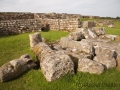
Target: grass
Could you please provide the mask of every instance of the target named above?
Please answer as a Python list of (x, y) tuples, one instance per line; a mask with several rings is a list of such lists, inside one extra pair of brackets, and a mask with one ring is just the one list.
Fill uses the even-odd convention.
[(41, 32), (41, 36), (44, 37), (45, 37), (46, 41), (50, 42), (55, 41), (61, 38), (62, 37), (66, 36), (70, 33), (68, 32), (56, 31), (52, 31), (48, 32), (47, 33), (45, 32)]
[[(8, 62), (8, 61), (13, 59), (18, 58), (22, 55), (27, 53), (30, 54), (34, 59), (34, 56), (32, 52), (30, 51), (29, 40), (29, 34), (31, 33), (27, 33), (25, 34), (10, 36), (0, 36), (0, 66), (6, 62)], [(41, 32), (41, 36), (45, 38), (47, 42), (48, 41), (50, 42), (55, 41), (59, 39), (63, 36), (66, 36), (70, 33), (68, 32), (54, 31), (50, 31), (48, 32)]]
[(115, 27), (113, 28), (109, 28), (106, 26), (105, 25), (106, 31), (107, 34), (119, 35), (120, 37), (120, 21), (115, 21), (117, 22), (114, 22)]
[[(21, 76), (14, 80), (8, 82), (2, 83), (0, 81), (0, 90), (102, 90), (120, 90), (120, 80), (119, 75), (120, 77), (120, 71), (119, 71), (116, 69), (112, 69), (105, 71), (100, 75), (86, 73), (78, 72), (77, 74), (73, 75), (66, 75), (57, 80), (56, 80), (52, 82), (47, 82), (40, 69), (38, 70), (31, 70), (27, 72)], [(16, 58), (18, 58), (22, 55), (27, 53), (29, 54), (35, 59), (34, 55), (33, 54), (31, 50), (30, 52), (29, 41), (29, 34), (31, 33), (27, 33), (25, 34), (10, 36), (1, 36), (0, 39), (0, 66), (7, 62)], [(60, 37), (65, 36), (69, 34), (68, 32), (52, 31), (48, 31), (50, 32), (41, 32), (42, 37), (43, 37), (49, 41), (54, 41), (60, 39)]]
[(119, 35), (120, 37), (120, 21), (118, 21), (115, 19), (96, 19), (84, 18), (79, 19), (82, 21), (96, 21), (109, 20), (113, 20), (114, 22), (114, 26), (116, 27), (112, 28), (108, 28), (107, 26), (101, 26), (104, 27), (106, 28), (106, 34), (108, 34)]

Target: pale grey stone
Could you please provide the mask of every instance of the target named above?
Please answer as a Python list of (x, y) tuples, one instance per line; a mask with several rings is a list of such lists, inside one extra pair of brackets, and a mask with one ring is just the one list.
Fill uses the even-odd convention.
[(92, 73), (97, 74), (101, 74), (104, 70), (104, 66), (101, 64), (95, 61), (91, 60), (87, 58), (81, 57), (83, 58), (79, 58), (78, 63), (78, 71), (83, 72), (88, 72), (94, 74)]

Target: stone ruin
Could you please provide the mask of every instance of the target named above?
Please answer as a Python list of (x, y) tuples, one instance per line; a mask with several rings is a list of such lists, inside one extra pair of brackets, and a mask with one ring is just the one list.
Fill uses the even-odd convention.
[(28, 54), (24, 54), (26, 55), (23, 55), (18, 59), (11, 60), (10, 62), (6, 63), (0, 67), (0, 76), (1, 82), (4, 82), (9, 81), (18, 77), (24, 73), (28, 70), (33, 69), (31, 68), (36, 68), (36, 64)]
[(97, 25), (102, 26), (106, 26), (110, 28), (114, 28), (115, 27), (114, 24), (113, 20), (95, 20), (96, 24)]
[(0, 35), (6, 35), (19, 34), (29, 32), (46, 31), (50, 30), (67, 31), (72, 31), (81, 26), (81, 23), (79, 18), (82, 16), (78, 14), (60, 14), (52, 13), (48, 14), (42, 13), (38, 13), (22, 12), (24, 13), (16, 12), (0, 12)]
[[(0, 35), (8, 35), (19, 34), (29, 32), (45, 31), (52, 30), (63, 31), (67, 31), (71, 32), (73, 31), (77, 28), (83, 27), (82, 26), (82, 22), (81, 24), (80, 18), (84, 18), (84, 16), (79, 14), (74, 14), (60, 13), (62, 14), (58, 13), (39, 13), (23, 12), (0, 12)], [(93, 24), (92, 22), (89, 22), (89, 24), (90, 26), (90, 23)], [(96, 17), (92, 16), (95, 18), (98, 18)], [(84, 22), (83, 24), (85, 24)]]
[(99, 74), (103, 73), (104, 70), (118, 67), (119, 69), (120, 67), (120, 43), (118, 42), (113, 42), (113, 40), (120, 41), (120, 37), (116, 35), (106, 35), (105, 32), (105, 28), (101, 27), (95, 27), (95, 23), (90, 21), (84, 21), (83, 23), (78, 19), (74, 18), (74, 19), (71, 17), (78, 17), (75, 15), (68, 15), (64, 14), (62, 15), (54, 14), (42, 14), (22, 13), (0, 13), (0, 35), (20, 34), (21, 33), (45, 30), (47, 29), (53, 30), (68, 31), (72, 32), (66, 37), (62, 37), (59, 41), (52, 43), (45, 44), (44, 40), (39, 33), (37, 33), (29, 35), (30, 41), (30, 45), (31, 49), (34, 53), (37, 59), (37, 61), (32, 60), (32, 58), (27, 54), (26, 54), (22, 56), (18, 59), (12, 60), (0, 67), (0, 76), (1, 82), (5, 82), (14, 79), (31, 69), (36, 69), (40, 68), (44, 75), (46, 79), (46, 80), (50, 82), (55, 80), (68, 73), (73, 75), (74, 74), (78, 72), (87, 72), (93, 74)]
[(110, 69), (113, 68), (120, 68), (120, 42), (113, 42), (112, 40), (116, 38), (117, 36), (116, 37), (108, 35), (105, 34), (105, 28), (99, 27), (93, 27), (91, 28), (78, 28), (73, 32), (72, 32), (66, 37), (62, 37), (59, 41), (52, 43), (46, 44), (40, 34), (40, 33), (29, 34), (30, 42), (30, 47), (31, 49), (34, 53), (38, 61), (36, 61), (36, 62), (31, 59), (29, 55), (26, 55), (28, 54), (22, 56), (18, 59), (13, 60), (7, 63), (0, 67), (0, 78), (2, 82), (8, 81), (13, 79), (19, 76), (25, 72), (25, 71), (36, 68), (40, 68), (47, 81), (49, 81), (50, 82), (55, 80), (68, 73), (73, 75), (77, 73), (78, 72), (87, 72), (93, 74), (100, 74), (104, 72), (104, 70)]

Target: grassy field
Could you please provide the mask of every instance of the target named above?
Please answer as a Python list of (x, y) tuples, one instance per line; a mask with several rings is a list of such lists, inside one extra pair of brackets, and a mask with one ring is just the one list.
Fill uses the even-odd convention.
[(115, 27), (113, 28), (109, 28), (105, 26), (106, 28), (106, 33), (109, 34), (119, 35), (120, 37), (120, 21), (115, 21), (117, 22), (114, 22)]
[[(105, 71), (105, 72), (100, 75), (91, 74), (87, 73), (83, 73), (79, 72), (74, 75), (66, 75), (55, 81), (51, 82), (47, 82), (44, 77), (40, 69), (38, 70), (31, 70), (27, 72), (18, 78), (14, 80), (8, 82), (2, 83), (0, 81), (0, 90), (102, 90), (120, 90), (120, 71), (116, 70), (118, 69), (113, 69)], [(35, 59), (34, 55), (33, 54), (31, 50), (30, 52), (29, 41), (29, 34), (31, 33), (27, 33), (25, 34), (10, 36), (0, 36), (0, 66), (7, 62), (16, 58), (18, 58), (22, 55), (27, 53), (29, 54)], [(54, 41), (59, 39), (63, 36), (66, 36), (70, 33), (66, 32), (54, 31), (51, 31), (47, 32), (41, 32), (42, 37), (43, 37), (48, 41)], [(114, 34), (120, 34), (120, 30), (118, 30), (118, 33), (115, 29), (114, 32)], [(109, 31), (106, 32), (109, 33)], [(112, 34), (111, 31), (110, 33)]]
[[(116, 27), (112, 28), (108, 28), (107, 26), (102, 26), (106, 28), (106, 34), (108, 34), (119, 35), (120, 37), (120, 20), (118, 21), (115, 20), (117, 19), (110, 19), (114, 21), (114, 26)], [(109, 19), (95, 19), (85, 18), (81, 18), (81, 21), (96, 21), (107, 20), (111, 20)]]

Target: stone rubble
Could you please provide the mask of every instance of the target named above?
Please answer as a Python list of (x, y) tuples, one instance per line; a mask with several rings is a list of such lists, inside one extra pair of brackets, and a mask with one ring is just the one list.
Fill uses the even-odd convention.
[(32, 69), (36, 67), (36, 65), (28, 54), (24, 54), (26, 55), (22, 55), (19, 59), (11, 60), (10, 62), (6, 63), (0, 67), (0, 76), (1, 82), (5, 82), (16, 78), (18, 77), (27, 71), (27, 70)]
[(51, 49), (47, 44), (43, 42), (37, 42), (37, 38), (38, 39), (40, 39), (39, 41), (41, 40), (41, 39), (36, 36), (39, 34), (34, 33), (36, 34), (32, 34), (31, 33), (30, 38), (33, 38), (30, 41), (30, 43), (32, 43), (34, 42), (31, 41), (36, 40), (34, 43), (36, 44), (34, 47), (31, 47), (33, 52), (34, 52), (38, 59), (39, 59), (40, 63), (40, 67), (47, 81), (50, 81), (48, 82), (55, 80), (60, 77), (68, 73), (70, 74), (74, 74), (74, 65), (71, 59), (68, 55), (61, 51), (56, 51)]
[[(91, 28), (76, 28), (76, 30), (75, 31), (70, 33), (67, 37), (62, 37), (60, 40), (55, 43), (50, 43), (46, 44), (45, 41), (46, 40), (42, 38), (39, 32), (37, 33), (31, 34), (29, 35), (30, 43), (30, 47), (31, 49), (34, 53), (36, 57), (39, 61), (38, 62), (40, 66), (41, 72), (42, 70), (44, 77), (45, 75), (46, 80), (50, 82), (55, 80), (66, 74), (74, 74), (78, 72), (87, 72), (93, 74), (99, 74), (103, 73), (104, 70), (118, 67), (119, 69), (120, 67), (120, 43), (118, 42), (114, 42), (111, 40), (115, 40), (120, 36), (110, 35), (106, 35), (105, 33), (105, 29), (100, 27), (93, 27)], [(7, 81), (8, 81), (17, 77), (29, 69), (36, 67), (36, 65), (32, 60), (29, 55), (24, 55), (19, 58), (20, 59), (14, 60), (13, 60), (5, 64), (1, 67), (0, 68), (0, 78), (2, 82)]]
[[(36, 45), (33, 50), (33, 51), (40, 61), (41, 69), (42, 70), (45, 77), (46, 77), (47, 81), (52, 81), (56, 79), (51, 79), (53, 75), (57, 80), (58, 76), (56, 75), (55, 77), (51, 71), (51, 78), (48, 77), (50, 77), (48, 73), (50, 73), (51, 69), (51, 65), (53, 67), (54, 65), (54, 61), (58, 61), (56, 59), (57, 58), (58, 60), (61, 54), (61, 53), (68, 56), (67, 57), (71, 58), (74, 65), (70, 64), (74, 67), (74, 70), (72, 70), (76, 73), (77, 71), (82, 72), (87, 72), (96, 74), (100, 74), (106, 69), (114, 68), (120, 66), (119, 64), (120, 62), (119, 58), (120, 54), (118, 51), (120, 50), (120, 47), (116, 45), (118, 45), (118, 42), (117, 44), (110, 42), (112, 39), (106, 37), (105, 34), (105, 29), (103, 28), (94, 27), (92, 28), (77, 28), (75, 32), (71, 32), (68, 36), (69, 37), (62, 37), (59, 42), (60, 43), (54, 44), (53, 45), (51, 49), (48, 44), (47, 46), (46, 44), (41, 42)], [(54, 67), (54, 69), (52, 68), (52, 69), (54, 73), (56, 69), (55, 68), (59, 68), (59, 65), (58, 67)], [(49, 66), (49, 72), (48, 69), (44, 66)], [(89, 38), (85, 38), (87, 35)], [(60, 74), (60, 72), (57, 72), (57, 74)], [(101, 36), (104, 37), (106, 38), (101, 38)], [(95, 34), (90, 34), (91, 32)], [(49, 61), (51, 63), (46, 63)], [(52, 58), (56, 58), (55, 59), (53, 60)], [(65, 61), (64, 63), (66, 63), (66, 58)], [(57, 54), (59, 51), (59, 55)], [(91, 36), (93, 38), (90, 38)], [(112, 48), (110, 47), (113, 46)], [(96, 34), (96, 38), (95, 36)], [(55, 57), (54, 55), (55, 53)], [(52, 55), (52, 57), (50, 56)], [(86, 34), (87, 33), (89, 34)], [(47, 58), (48, 57), (50, 58)], [(59, 76), (60, 78), (60, 75)]]

